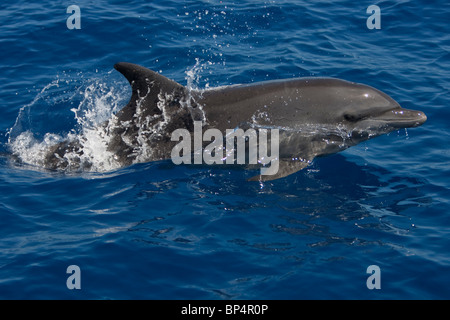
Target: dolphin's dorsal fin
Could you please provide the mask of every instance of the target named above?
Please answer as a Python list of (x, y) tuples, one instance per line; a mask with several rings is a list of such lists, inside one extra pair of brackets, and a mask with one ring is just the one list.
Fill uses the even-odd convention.
[(281, 159), (280, 161), (279, 159), (279, 168), (277, 173), (273, 175), (258, 175), (248, 179), (248, 181), (269, 181), (274, 180), (285, 177), (303, 169), (309, 165), (309, 161), (303, 161), (285, 160)]
[(132, 88), (132, 94), (129, 103), (121, 110), (116, 114), (120, 121), (127, 121), (132, 119), (136, 112), (137, 103), (139, 103), (144, 116), (148, 115), (159, 114), (162, 112), (158, 107), (158, 95), (162, 93), (181, 95), (185, 92), (185, 88), (180, 84), (161, 75), (151, 70), (135, 64), (123, 62), (119, 62), (114, 65), (114, 68), (124, 75), (129, 82)]

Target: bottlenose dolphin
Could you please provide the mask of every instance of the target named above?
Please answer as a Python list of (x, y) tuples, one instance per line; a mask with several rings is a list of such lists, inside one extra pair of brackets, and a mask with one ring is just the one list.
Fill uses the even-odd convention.
[[(177, 143), (171, 140), (171, 135), (174, 130), (181, 128), (193, 132), (195, 121), (202, 121), (204, 128), (215, 128), (223, 132), (228, 129), (239, 128), (275, 128), (279, 130), (279, 171), (273, 175), (259, 175), (249, 180), (271, 180), (287, 176), (304, 168), (317, 156), (323, 156), (338, 152), (379, 135), (403, 128), (415, 127), (424, 123), (427, 118), (424, 112), (404, 109), (388, 95), (370, 86), (333, 78), (301, 78), (260, 82), (250, 84), (234, 85), (202, 90), (188, 89), (180, 84), (144, 67), (130, 63), (120, 62), (114, 66), (130, 83), (132, 90), (131, 97), (127, 105), (102, 126), (109, 137), (107, 150), (113, 154), (115, 160), (123, 166), (130, 165), (134, 163), (170, 159), (172, 150)], [(44, 166), (51, 169), (85, 166), (90, 164), (79, 164), (73, 154), (82, 154), (82, 141), (68, 141), (56, 145), (48, 152)]]

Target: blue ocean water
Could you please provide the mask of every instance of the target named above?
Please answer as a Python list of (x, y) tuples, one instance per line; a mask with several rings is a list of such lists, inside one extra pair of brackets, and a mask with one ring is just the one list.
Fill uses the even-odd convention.
[[(450, 299), (450, 155), (448, 146), (450, 115), (450, 65), (449, 2), (432, 1), (301, 1), (289, 0), (252, 1), (172, 0), (133, 1), (14, 1), (0, 3), (0, 132), (0, 299)], [(404, 107), (424, 111), (429, 119), (423, 126), (382, 136), (332, 156), (316, 159), (310, 167), (286, 178), (263, 183), (245, 181), (250, 174), (242, 169), (176, 166), (169, 160), (95, 172), (69, 173), (44, 171), (37, 161), (46, 145), (105, 120), (127, 103), (130, 96), (129, 84), (112, 66), (119, 61), (133, 62), (151, 68), (182, 84), (202, 88), (275, 79), (314, 76), (335, 77), (368, 84), (389, 94)], [(374, 4), (380, 6), (381, 29), (367, 29), (368, 7)], [(80, 266), (81, 290), (67, 288), (69, 265)], [(381, 289), (367, 289), (368, 266), (379, 266)], [(68, 29), (69, 5), (79, 5), (81, 29)], [(93, 141), (91, 150), (102, 166), (107, 162)]]

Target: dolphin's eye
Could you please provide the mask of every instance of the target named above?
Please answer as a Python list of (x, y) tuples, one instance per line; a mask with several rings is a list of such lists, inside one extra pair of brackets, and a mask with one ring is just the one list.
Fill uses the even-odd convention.
[(351, 122), (356, 122), (360, 117), (353, 115), (349, 114), (345, 114), (344, 117), (345, 120)]
[(349, 122), (355, 122), (363, 120), (367, 118), (367, 115), (359, 114), (344, 114), (344, 119)]

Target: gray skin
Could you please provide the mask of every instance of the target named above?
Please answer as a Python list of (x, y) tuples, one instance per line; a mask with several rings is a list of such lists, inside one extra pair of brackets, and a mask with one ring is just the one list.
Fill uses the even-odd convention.
[[(125, 76), (132, 86), (132, 95), (128, 104), (103, 126), (111, 137), (108, 149), (123, 166), (138, 162), (161, 160), (170, 158), (172, 149), (179, 142), (170, 140), (172, 132), (177, 129), (186, 129), (193, 133), (193, 121), (203, 120), (203, 130), (210, 128), (217, 128), (225, 135), (225, 129), (244, 128), (266, 128), (279, 129), (279, 169), (277, 175), (255, 176), (249, 180), (272, 180), (287, 176), (304, 168), (317, 156), (323, 156), (338, 152), (374, 137), (399, 129), (419, 126), (425, 122), (427, 118), (423, 112), (404, 109), (388, 95), (369, 86), (332, 78), (303, 78), (262, 82), (251, 84), (227, 86), (208, 90), (189, 90), (183, 86), (153, 71), (134, 64), (121, 62), (114, 67)], [(81, 153), (80, 143), (76, 141), (62, 143), (56, 146), (49, 152), (46, 163), (48, 168), (55, 169), (68, 167), (64, 156), (68, 151)], [(144, 157), (135, 152), (145, 144), (152, 152)]]

